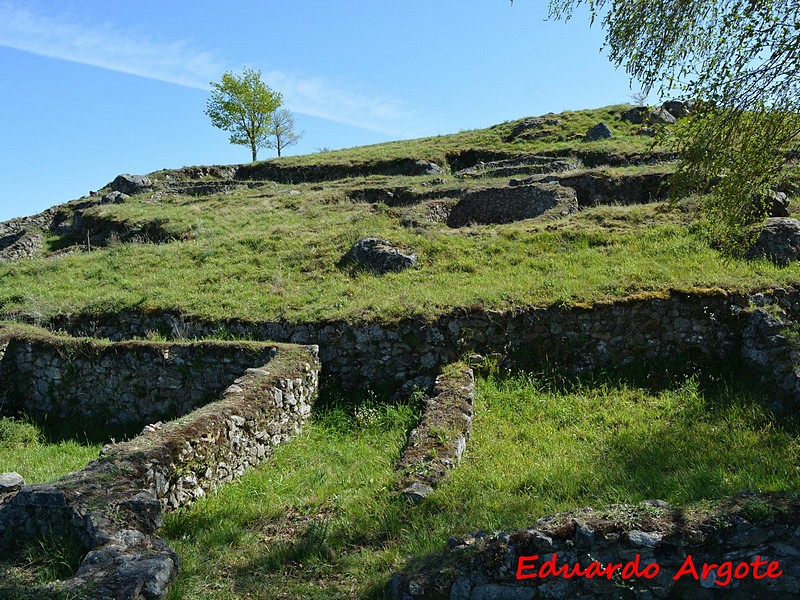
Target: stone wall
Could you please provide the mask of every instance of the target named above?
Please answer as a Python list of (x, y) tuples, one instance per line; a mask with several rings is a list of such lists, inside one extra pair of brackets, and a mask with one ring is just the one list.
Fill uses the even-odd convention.
[(465, 192), (450, 212), (447, 221), (449, 227), (461, 227), (471, 224), (484, 224), (507, 223), (546, 215), (555, 218), (574, 213), (579, 209), (576, 194), (573, 189), (554, 184), (537, 184), (486, 188)]
[(412, 176), (444, 173), (443, 169), (434, 162), (410, 158), (402, 158), (367, 161), (361, 163), (319, 164), (295, 166), (285, 164), (279, 161), (267, 161), (251, 165), (242, 165), (237, 169), (234, 177), (238, 180), (269, 180), (281, 183), (321, 182), (361, 176), (378, 175), (403, 175)]
[[(471, 352), (501, 354), (503, 367), (541, 368), (549, 364), (574, 372), (625, 367), (633, 364), (681, 357), (702, 360), (739, 356), (751, 295), (714, 289), (704, 290), (644, 294), (609, 303), (598, 302), (590, 306), (556, 306), (499, 311), (474, 308), (456, 310), (433, 318), (408, 317), (395, 323), (328, 321), (311, 323), (223, 321), (212, 322), (172, 313), (151, 314), (125, 313), (111, 316), (75, 315), (54, 318), (48, 326), (77, 335), (127, 339), (155, 330), (179, 338), (234, 336), (244, 338), (319, 345), (325, 377), (347, 387), (394, 391), (406, 382), (420, 377), (432, 380), (440, 366), (456, 361)], [(780, 289), (757, 295), (778, 307), (800, 313), (800, 294), (794, 289)]]
[(54, 217), (50, 210), (30, 217), (12, 219), (4, 222), (0, 222), (0, 261), (7, 260), (16, 260), (35, 257), (41, 255), (43, 244), (43, 230), (48, 228)]
[(36, 421), (91, 423), (95, 428), (128, 429), (139, 431), (144, 425), (180, 416), (207, 403), (248, 367), (267, 363), (277, 350), (273, 344), (220, 342), (173, 343), (138, 342), (112, 343), (59, 337), (42, 334), (22, 335), (14, 329), (0, 329), (0, 345), (4, 350), (0, 359), (0, 415), (24, 414)]
[(597, 510), (587, 509), (545, 517), (530, 528), (511, 532), (480, 532), (448, 540), (447, 548), (421, 562), (426, 565), (395, 577), (390, 587), (394, 600), (478, 600), (591, 599), (614, 600), (621, 598), (699, 600), (714, 598), (740, 599), (797, 597), (800, 592), (800, 504), (795, 495), (782, 496), (744, 492), (705, 510), (676, 509), (661, 501), (651, 499), (636, 506), (615, 505)]
[(464, 364), (458, 363), (445, 367), (434, 383), (432, 397), (427, 399), (420, 424), (409, 433), (408, 440), (397, 466), (402, 475), (398, 488), (405, 497), (416, 503), (420, 502), (445, 480), (451, 470), (457, 467), (470, 436), (473, 422), (475, 392), (473, 371)]
[(141, 435), (126, 442), (105, 447), (99, 460), (51, 484), (24, 486), (11, 500), (0, 507), (0, 556), (10, 552), (25, 538), (68, 534), (78, 538), (87, 552), (75, 577), (52, 585), (68, 595), (86, 591), (97, 600), (140, 600), (144, 598), (162, 598), (177, 573), (177, 555), (160, 539), (154, 535), (161, 523), (162, 510), (187, 505), (222, 483), (230, 481), (271, 454), (274, 448), (297, 434), (309, 413), (317, 390), (319, 365), (316, 347), (281, 347), (268, 364), (251, 368), (228, 386), (220, 399), (165, 425), (147, 427)]

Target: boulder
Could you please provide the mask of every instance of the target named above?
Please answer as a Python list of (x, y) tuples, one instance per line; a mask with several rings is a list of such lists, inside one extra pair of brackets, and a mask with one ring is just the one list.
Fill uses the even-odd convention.
[(769, 218), (761, 228), (756, 241), (747, 253), (747, 258), (768, 258), (780, 266), (785, 266), (790, 262), (796, 260), (800, 257), (800, 223), (797, 219), (782, 217)]
[(670, 125), (676, 123), (676, 118), (664, 108), (656, 108), (650, 112), (648, 119), (649, 124), (654, 125)]
[(790, 208), (788, 199), (786, 193), (774, 190), (770, 190), (765, 194), (760, 194), (756, 195), (747, 203), (741, 209), (742, 214), (746, 220), (752, 222), (757, 221), (765, 217), (790, 217)]
[(770, 217), (790, 217), (790, 207), (788, 198), (786, 193), (778, 191), (772, 190), (764, 196), (763, 200), (766, 204), (767, 211)]
[(8, 472), (4, 473), (0, 473), (0, 494), (3, 494), (18, 491), (25, 483), (24, 478), (16, 472)]
[(390, 272), (399, 272), (414, 266), (417, 261), (417, 256), (405, 249), (401, 248), (389, 241), (378, 238), (365, 238), (357, 242), (345, 255), (345, 261), (356, 263), (372, 273), (380, 275)]
[(671, 100), (663, 103), (662, 108), (671, 114), (676, 119), (684, 118), (690, 114), (690, 107), (688, 103), (676, 100)]
[(437, 164), (432, 161), (426, 160), (421, 160), (411, 161), (409, 160), (390, 170), (385, 174), (394, 175), (419, 176), (424, 175), (441, 175), (446, 172)]
[(127, 194), (123, 193), (119, 191), (113, 191), (109, 193), (102, 196), (101, 200), (101, 204), (119, 204), (123, 203), (131, 197)]
[(608, 126), (604, 122), (600, 122), (588, 130), (582, 141), (589, 142), (605, 139), (612, 138), (613, 134)]
[(132, 195), (148, 191), (153, 187), (152, 181), (148, 177), (139, 175), (121, 174), (116, 177), (111, 184), (112, 191), (119, 192), (123, 194)]
[(533, 117), (524, 119), (517, 124), (505, 141), (508, 142), (518, 138), (525, 140), (536, 139), (540, 137), (544, 137), (553, 133), (553, 131), (547, 127), (553, 127), (561, 124), (562, 120), (553, 115), (548, 115), (541, 117)]
[(650, 109), (645, 106), (637, 106), (622, 112), (621, 115), (622, 120), (635, 124), (643, 124), (649, 115)]

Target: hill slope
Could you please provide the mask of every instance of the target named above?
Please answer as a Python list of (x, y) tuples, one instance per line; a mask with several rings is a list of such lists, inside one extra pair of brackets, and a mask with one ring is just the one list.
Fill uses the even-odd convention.
[[(669, 153), (641, 133), (643, 127), (621, 120), (626, 106), (517, 120), (482, 130), (229, 167), (193, 167), (149, 174), (150, 184), (123, 197), (106, 186), (95, 195), (57, 207), (34, 219), (0, 224), (0, 256), (27, 240), (35, 254), (39, 238), (41, 259), (0, 262), (0, 314), (41, 322), (62, 313), (109, 314), (128, 309), (147, 312), (170, 310), (211, 319), (282, 320), (296, 322), (337, 319), (386, 321), (405, 315), (435, 315), (463, 305), (499, 308), (595, 301), (655, 290), (703, 287), (754, 288), (796, 281), (800, 268), (778, 268), (765, 261), (728, 260), (719, 256), (702, 234), (693, 198), (667, 205), (665, 184), (673, 167)], [(414, 269), (379, 276), (342, 260), (356, 240), (372, 237), (385, 239), (417, 255)], [(601, 120), (615, 133), (612, 139), (584, 142), (586, 131)]]

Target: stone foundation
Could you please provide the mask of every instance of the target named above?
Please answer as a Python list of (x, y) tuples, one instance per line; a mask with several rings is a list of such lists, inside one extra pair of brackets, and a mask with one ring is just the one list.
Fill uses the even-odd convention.
[(101, 426), (138, 431), (146, 424), (175, 418), (207, 403), (249, 366), (266, 364), (276, 353), (276, 345), (264, 343), (203, 342), (185, 343), (131, 342), (112, 343), (86, 339), (67, 338), (0, 326), (0, 415), (11, 416), (22, 414), (40, 423), (49, 420), (88, 422)]
[(797, 597), (800, 592), (800, 503), (795, 496), (772, 495), (743, 492), (707, 510), (678, 510), (659, 500), (646, 501), (637, 506), (615, 505), (599, 510), (586, 509), (544, 517), (530, 528), (511, 532), (479, 532), (448, 540), (447, 549), (426, 559), (427, 566), (392, 579), (390, 596), (396, 600), (487, 600), (582, 599), (615, 600), (620, 598), (698, 600), (713, 598), (738, 599)]
[(270, 455), (275, 447), (297, 434), (310, 409), (317, 390), (319, 364), (316, 347), (281, 347), (267, 365), (249, 369), (224, 390), (221, 399), (167, 424), (147, 427), (141, 435), (127, 442), (106, 446), (99, 460), (50, 484), (24, 486), (10, 501), (0, 508), (0, 554), (6, 554), (24, 538), (65, 534), (76, 536), (88, 552), (74, 578), (53, 585), (70, 593), (86, 593), (94, 599), (135, 600), (163, 597), (177, 572), (178, 559), (174, 552), (154, 534), (161, 524), (162, 510), (185, 506), (225, 482), (231, 481)]

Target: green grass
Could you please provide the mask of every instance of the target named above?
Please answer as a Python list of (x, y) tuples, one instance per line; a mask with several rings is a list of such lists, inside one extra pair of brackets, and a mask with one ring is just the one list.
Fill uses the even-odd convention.
[[(307, 196), (252, 197), (254, 190), (229, 197), (202, 201), (180, 199), (155, 205), (138, 203), (96, 208), (121, 218), (161, 217), (190, 232), (192, 239), (165, 244), (122, 244), (90, 253), (0, 265), (0, 311), (25, 315), (36, 321), (66, 312), (115, 313), (126, 308), (146, 312), (172, 309), (212, 319), (239, 318), (259, 320), (315, 321), (320, 319), (389, 320), (415, 315), (436, 315), (461, 305), (503, 309), (515, 306), (543, 306), (558, 302), (592, 302), (644, 291), (703, 287), (748, 288), (789, 284), (800, 279), (800, 266), (779, 268), (766, 261), (750, 261), (722, 258), (692, 227), (690, 213), (663, 204), (627, 207), (600, 206), (552, 223), (522, 222), (499, 226), (477, 226), (453, 231), (443, 226), (413, 229), (402, 228), (396, 215), (377, 207), (343, 201), (326, 202), (319, 191), (308, 190)], [(370, 236), (385, 237), (413, 249), (420, 257), (419, 268), (380, 277), (341, 268), (337, 263), (357, 239)]]
[(97, 458), (101, 448), (101, 444), (92, 444), (72, 439), (51, 443), (47, 441), (40, 428), (28, 422), (6, 418), (0, 418), (0, 472), (14, 471), (20, 473), (28, 484), (49, 482), (73, 471), (82, 469), (88, 462)]
[(278, 450), (273, 460), (203, 502), (168, 516), (163, 532), (181, 556), (181, 572), (169, 598), (382, 598), (388, 578), (414, 559), (443, 547), (449, 535), (485, 529), (530, 527), (538, 517), (575, 507), (660, 498), (681, 506), (746, 489), (785, 490), (799, 487), (797, 426), (778, 422), (765, 406), (765, 399), (748, 386), (692, 376), (655, 390), (605, 378), (588, 383), (555, 384), (528, 376), (490, 377), (479, 381), (473, 435), (462, 463), (449, 480), (421, 505), (413, 508), (390, 493), (398, 475), (393, 469), (415, 414), (405, 406), (354, 408), (328, 407), (317, 411), (305, 434)]
[[(369, 176), (326, 182), (240, 188), (233, 193), (200, 197), (166, 194), (157, 202), (143, 194), (119, 205), (96, 206), (86, 214), (138, 230), (155, 223), (174, 240), (169, 243), (119, 243), (91, 252), (40, 260), (0, 263), (0, 314), (24, 317), (39, 323), (61, 313), (113, 314), (127, 309), (145, 312), (173, 310), (210, 319), (282, 320), (300, 322), (336, 319), (390, 321), (413, 315), (431, 317), (465, 305), (496, 309), (615, 299), (630, 294), (655, 290), (707, 288), (747, 289), (791, 284), (800, 280), (800, 265), (779, 268), (765, 261), (744, 261), (721, 256), (706, 240), (695, 197), (676, 205), (600, 206), (554, 221), (525, 221), (504, 225), (452, 229), (435, 222), (408, 228), (401, 223), (418, 207), (391, 207), (352, 202), (352, 192), (365, 188), (413, 187), (419, 193), (439, 190), (456, 198), (464, 189), (508, 183), (508, 179), (461, 180), (454, 178)], [(469, 132), (279, 159), (284, 165), (351, 164), (401, 157), (442, 159), (469, 150), (515, 153), (546, 153), (594, 152), (601, 156), (647, 152), (650, 143), (633, 134), (637, 127), (621, 122), (618, 107), (561, 113), (556, 137), (530, 141), (505, 141), (517, 122)], [(420, 258), (417, 268), (380, 277), (341, 267), (339, 261), (356, 240), (371, 236), (383, 237), (412, 249)], [(578, 141), (585, 130), (602, 119), (619, 133), (612, 139), (590, 144)], [(83, 242), (84, 232), (76, 238), (48, 235), (50, 250)], [(604, 167), (604, 171), (618, 176), (671, 166)]]

